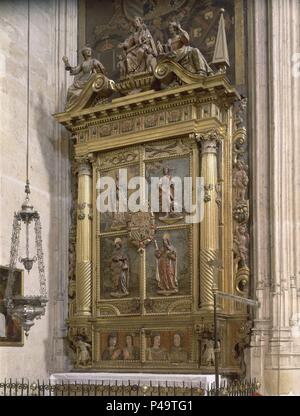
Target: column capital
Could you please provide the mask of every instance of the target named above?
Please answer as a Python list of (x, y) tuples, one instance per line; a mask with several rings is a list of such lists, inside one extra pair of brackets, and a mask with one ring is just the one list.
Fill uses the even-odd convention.
[(223, 132), (219, 129), (218, 128), (214, 128), (212, 129), (198, 133), (191, 133), (190, 137), (195, 139), (198, 144), (202, 146), (201, 147), (202, 154), (207, 153), (216, 153), (217, 151), (217, 146), (224, 138)]
[(79, 156), (75, 158), (77, 174), (80, 175), (85, 175), (92, 176), (92, 166), (94, 162), (94, 156), (91, 154), (87, 154), (89, 155)]

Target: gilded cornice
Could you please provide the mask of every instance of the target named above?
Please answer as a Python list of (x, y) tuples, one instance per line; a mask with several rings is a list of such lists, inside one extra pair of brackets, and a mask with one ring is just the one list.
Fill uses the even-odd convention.
[(152, 90), (119, 98), (114, 99), (109, 103), (103, 104), (88, 108), (54, 114), (55, 119), (71, 131), (83, 128), (100, 123), (104, 123), (113, 120), (136, 116), (178, 106), (186, 105), (191, 103), (196, 104), (213, 101), (218, 101), (221, 93), (227, 97), (229, 102), (238, 99), (239, 95), (235, 88), (230, 85), (225, 75), (221, 74), (217, 74), (209, 77), (201, 77), (198, 82), (188, 85), (184, 85), (179, 87), (157, 91)]

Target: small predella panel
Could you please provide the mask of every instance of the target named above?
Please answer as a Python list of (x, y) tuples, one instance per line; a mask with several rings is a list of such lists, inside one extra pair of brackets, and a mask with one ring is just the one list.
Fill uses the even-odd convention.
[(187, 364), (191, 359), (192, 354), (191, 341), (192, 341), (191, 332), (187, 330), (183, 331), (157, 331), (146, 331), (146, 341), (145, 360), (149, 362), (167, 362), (181, 364)]
[(118, 328), (109, 330), (100, 330), (95, 332), (95, 340), (97, 353), (96, 358), (97, 365), (105, 367), (120, 367), (122, 368), (128, 366), (133, 367), (149, 367), (153, 366), (156, 368), (177, 367), (188, 368), (196, 365), (195, 361), (197, 345), (194, 342), (192, 328), (170, 329), (162, 328), (164, 329), (143, 328), (139, 330), (133, 329), (121, 329)]
[(139, 332), (133, 331), (116, 331), (118, 332), (111, 331), (113, 332), (104, 332), (100, 335), (101, 343), (101, 361), (139, 361), (141, 356), (140, 352), (140, 336)]

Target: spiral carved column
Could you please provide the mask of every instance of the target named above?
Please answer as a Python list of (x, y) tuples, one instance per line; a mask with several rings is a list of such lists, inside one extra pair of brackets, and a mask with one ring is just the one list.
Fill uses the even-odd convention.
[(76, 256), (76, 316), (87, 316), (91, 314), (92, 290), (92, 264), (91, 260), (92, 256), (92, 182), (92, 169), (91, 165), (87, 159), (78, 161), (78, 195), (77, 218)]
[(217, 263), (218, 243), (218, 225), (217, 184), (218, 179), (217, 168), (217, 145), (219, 138), (219, 133), (215, 129), (204, 134), (198, 135), (198, 140), (201, 145), (201, 175), (204, 179), (204, 216), (200, 226), (200, 305), (202, 309), (213, 309), (213, 293), (212, 289), (214, 284), (215, 268)]

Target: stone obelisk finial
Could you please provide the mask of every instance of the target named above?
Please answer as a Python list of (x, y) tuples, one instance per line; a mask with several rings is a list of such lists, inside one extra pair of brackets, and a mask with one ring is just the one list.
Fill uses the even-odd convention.
[(219, 69), (223, 69), (226, 71), (227, 68), (230, 67), (229, 57), (228, 50), (226, 35), (225, 27), (224, 14), (225, 10), (221, 8), (221, 14), (219, 22), (217, 38), (216, 42), (215, 47), (212, 63), (213, 66)]

